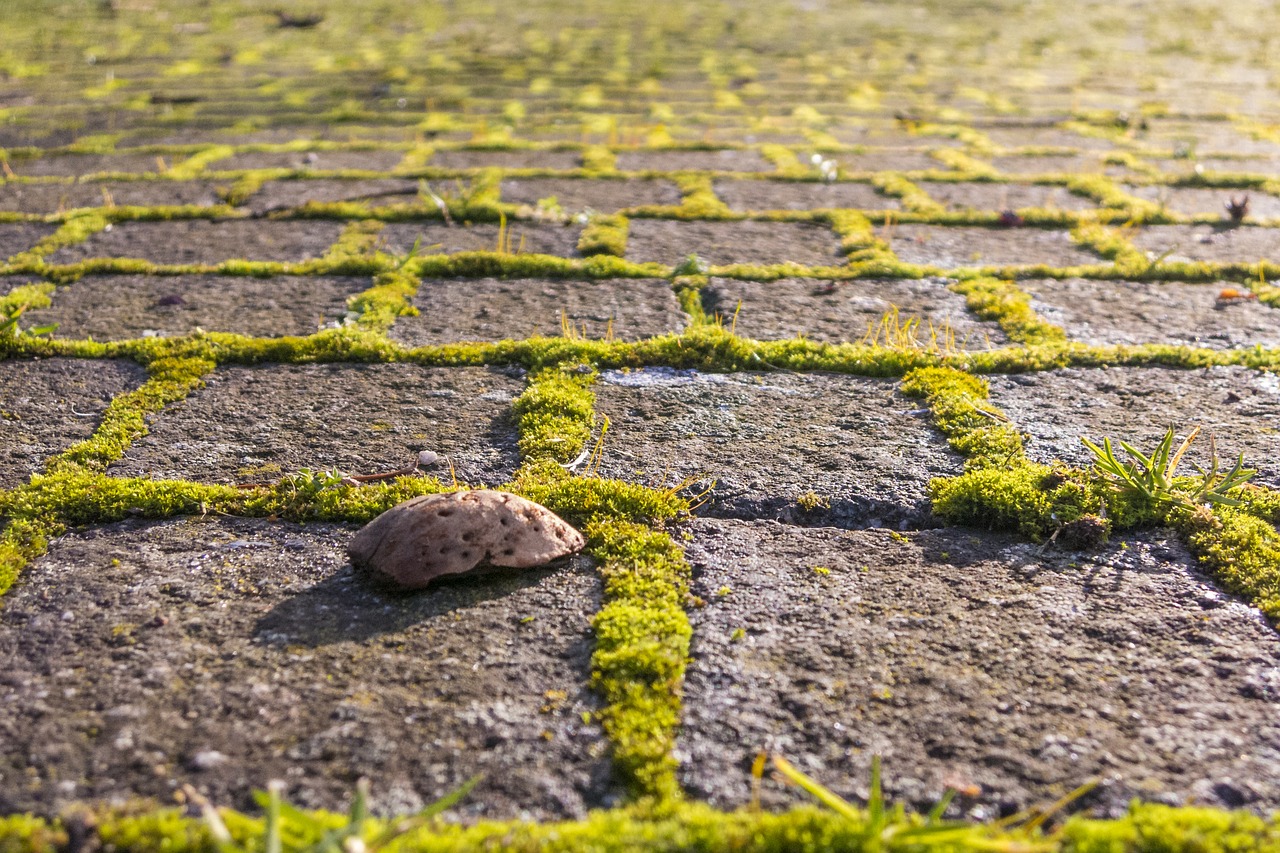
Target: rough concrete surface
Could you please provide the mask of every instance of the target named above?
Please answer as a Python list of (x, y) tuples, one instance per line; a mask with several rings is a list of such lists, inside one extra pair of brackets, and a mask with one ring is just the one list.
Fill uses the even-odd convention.
[(582, 718), (598, 706), (587, 686), (591, 646), (588, 620), (599, 604), (599, 581), (581, 558), (554, 568), (510, 571), (446, 583), (412, 595), (386, 592), (353, 573), (344, 553), (354, 527), (241, 519), (176, 519), (158, 522), (131, 521), (74, 531), (56, 541), (7, 598), (0, 619), (0, 692), (7, 712), (0, 716), (0, 810), (51, 813), (73, 800), (87, 798), (118, 803), (139, 794), (170, 802), (177, 787), (188, 782), (219, 804), (251, 808), (251, 793), (272, 778), (284, 779), (291, 804), (342, 810), (359, 775), (372, 778), (373, 806), (384, 814), (419, 810), (479, 772), (485, 777), (460, 813), (474, 817), (565, 818), (608, 803), (612, 795), (600, 732)]
[[(691, 612), (694, 634), (681, 742), (682, 778), (694, 796), (728, 809), (750, 802), (750, 765), (759, 749), (776, 750), (836, 792), (854, 799), (866, 797), (871, 755), (882, 755), (887, 796), (927, 810), (949, 785), (978, 791), (957, 801), (969, 817), (991, 819), (1055, 799), (1094, 778), (1102, 783), (1085, 801), (1097, 814), (1123, 814), (1131, 798), (1271, 810), (1280, 805), (1280, 716), (1280, 640), (1255, 610), (1232, 600), (1196, 571), (1193, 560), (1169, 531), (1150, 531), (1091, 553), (1047, 550), (1009, 538), (954, 529), (895, 534), (881, 530), (806, 529), (767, 521), (699, 520), (688, 526), (696, 593), (707, 605)], [(803, 798), (795, 789), (769, 783), (763, 795), (771, 808)]]

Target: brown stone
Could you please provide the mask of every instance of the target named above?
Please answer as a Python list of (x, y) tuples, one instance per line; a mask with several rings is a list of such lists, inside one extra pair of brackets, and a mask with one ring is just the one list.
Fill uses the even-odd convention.
[(585, 544), (581, 534), (545, 507), (509, 493), (489, 490), (472, 490), (416, 497), (398, 505), (374, 519), (357, 533), (347, 549), (354, 565), (388, 579), (405, 588), (422, 588), (438, 577), (468, 572), (481, 564), (527, 569), (579, 551)]

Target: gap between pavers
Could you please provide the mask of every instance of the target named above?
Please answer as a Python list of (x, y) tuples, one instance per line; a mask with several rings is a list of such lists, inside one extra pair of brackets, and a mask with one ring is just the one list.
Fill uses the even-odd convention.
[(629, 341), (683, 331), (688, 322), (668, 281), (661, 279), (641, 279), (578, 281), (485, 278), (481, 279), (424, 281), (412, 300), (419, 316), (401, 316), (389, 332), (391, 338), (412, 347), (466, 341), (520, 340), (537, 335), (555, 338), (566, 333), (590, 339), (614, 338)]
[(1063, 328), (1071, 340), (1097, 345), (1169, 344), (1220, 349), (1280, 346), (1280, 317), (1273, 308), (1250, 299), (1220, 300), (1218, 296), (1225, 287), (1239, 288), (1227, 282), (1196, 284), (1169, 282), (1099, 281), (1080, 279), (1026, 280), (1018, 286), (1032, 295), (1031, 308), (1046, 321)]
[(252, 808), (251, 791), (283, 778), (288, 801), (301, 807), (343, 809), (359, 776), (370, 777), (373, 808), (390, 813), (415, 812), (480, 772), (484, 780), (456, 811), (470, 818), (577, 818), (612, 801), (606, 745), (597, 727), (583, 720), (599, 708), (590, 688), (591, 616), (600, 606), (600, 584), (587, 560), (577, 557), (563, 566), (455, 580), (412, 594), (386, 592), (354, 573), (344, 553), (355, 526), (242, 519), (178, 519), (156, 522), (131, 521), (77, 530), (55, 541), (8, 595), (0, 615), (0, 646), (8, 651), (0, 686), (6, 712), (0, 719), (0, 811), (54, 814), (69, 802), (85, 798), (119, 804), (142, 795), (170, 804), (177, 787), (188, 782), (219, 805)]
[(980, 350), (1003, 346), (1009, 341), (996, 324), (978, 320), (966, 310), (964, 297), (949, 291), (945, 279), (824, 281), (807, 279), (787, 279), (771, 282), (757, 282), (713, 277), (703, 292), (704, 310), (740, 335), (761, 340), (789, 339), (798, 336), (822, 343), (873, 341), (883, 344), (894, 342), (888, 332), (875, 332), (896, 308), (898, 327), (917, 321), (915, 339), (928, 347), (935, 332), (939, 349)]
[(147, 380), (145, 369), (131, 362), (108, 360), (81, 360), (65, 358), (0, 361), (0, 488), (13, 488), (25, 482), (31, 474), (42, 471), (47, 458), (92, 435), (113, 397), (140, 387)]
[(439, 454), (441, 461), (427, 472), (450, 483), (449, 461), (460, 483), (496, 485), (511, 479), (518, 464), (515, 426), (510, 415), (511, 402), (524, 389), (519, 370), (475, 368), (425, 368), (410, 364), (223, 366), (206, 378), (206, 386), (155, 416), (148, 435), (136, 441), (108, 471), (111, 475), (187, 479), (219, 483), (269, 482), (298, 469), (327, 470), (336, 467), (348, 474), (376, 474), (405, 468), (425, 449)]
[[(508, 220), (504, 235), (499, 224), (392, 223), (379, 232), (379, 241), (388, 253), (402, 255), (409, 253), (417, 243), (419, 255), (440, 254), (475, 251), (504, 251), (543, 254), (561, 257), (578, 257), (577, 245), (582, 229), (582, 225)], [(505, 245), (500, 246), (500, 235)]]
[(965, 226), (955, 227), (914, 224), (903, 224), (880, 230), (899, 260), (909, 263), (951, 268), (975, 266), (1042, 265), (1061, 267), (1105, 263), (1101, 257), (1073, 244), (1069, 231), (1034, 228), (992, 228)]
[(627, 260), (679, 265), (691, 254), (697, 254), (702, 261), (710, 265), (799, 263), (814, 266), (835, 266), (844, 262), (835, 233), (823, 224), (804, 222), (730, 221), (698, 221), (634, 219), (630, 222), (626, 253)]
[(680, 206), (682, 197), (677, 185), (672, 181), (659, 179), (593, 180), (587, 179), (513, 178), (500, 182), (501, 200), (506, 203), (536, 206), (541, 202), (553, 199), (565, 213), (578, 214), (591, 210), (603, 213), (612, 213), (624, 208), (648, 205)]
[(1280, 378), (1233, 365), (1192, 370), (1157, 367), (1070, 368), (1031, 374), (989, 377), (991, 404), (1007, 415), (1029, 437), (1027, 454), (1036, 461), (1047, 463), (1057, 458), (1078, 466), (1090, 466), (1095, 458), (1081, 442), (1082, 435), (1099, 444), (1109, 436), (1119, 456), (1127, 459), (1117, 442), (1122, 439), (1149, 454), (1170, 426), (1182, 437), (1199, 425), (1203, 432), (1184, 457), (1184, 473), (1195, 473), (1190, 464), (1208, 465), (1210, 432), (1214, 435), (1221, 462), (1229, 468), (1241, 452), (1247, 466), (1259, 470), (1254, 482), (1275, 488), (1280, 482)]
[(962, 464), (926, 419), (917, 414), (917, 404), (896, 394), (896, 382), (862, 377), (781, 372), (721, 374), (649, 368), (627, 372), (607, 370), (595, 386), (597, 414), (610, 418), (599, 474), (666, 488), (692, 479), (691, 492), (713, 486), (701, 514), (739, 518), (779, 518), (803, 524), (912, 527), (930, 523), (931, 514), (926, 489), (930, 477), (957, 474)]
[[(692, 795), (724, 809), (745, 806), (751, 797), (750, 765), (759, 749), (775, 750), (845, 797), (865, 799), (871, 756), (882, 755), (889, 799), (928, 809), (948, 786), (982, 789), (956, 801), (969, 818), (988, 820), (1055, 799), (1094, 778), (1103, 784), (1082, 803), (1104, 817), (1122, 815), (1132, 797), (1181, 805), (1185, 801), (1268, 812), (1280, 805), (1280, 713), (1280, 638), (1254, 609), (1231, 599), (1195, 570), (1194, 561), (1170, 530), (1128, 536), (1095, 553), (1046, 550), (1010, 537), (955, 529), (900, 533), (801, 528), (762, 521), (695, 520), (686, 552), (695, 572), (693, 592), (707, 604), (690, 612), (694, 632), (679, 753), (682, 780)], [(804, 798), (797, 790), (766, 781), (764, 803), (773, 807)]]
[(346, 299), (370, 287), (370, 278), (293, 276), (268, 278), (193, 275), (165, 277), (112, 275), (90, 276), (56, 290), (50, 307), (26, 312), (31, 324), (57, 323), (56, 337), (107, 340), (184, 335), (198, 329), (264, 337), (310, 334), (341, 321), (346, 311)]
[(90, 236), (83, 242), (61, 248), (47, 259), (52, 264), (70, 264), (89, 258), (139, 258), (161, 264), (214, 264), (229, 260), (298, 262), (323, 256), (342, 233), (343, 223), (318, 221), (225, 221), (189, 220), (156, 222), (122, 222)]

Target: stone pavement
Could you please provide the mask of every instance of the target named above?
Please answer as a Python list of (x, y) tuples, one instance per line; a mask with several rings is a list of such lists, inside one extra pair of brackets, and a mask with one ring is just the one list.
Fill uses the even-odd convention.
[[(1110, 10), (1143, 37), (1125, 40), (1087, 9), (1007, 2), (1004, 15), (954, 5), (783, 3), (705, 13), (662, 1), (648, 14), (611, 1), (587, 17), (538, 0), (517, 16), (441, 4), (392, 3), (378, 22), (331, 2), (316, 28), (280, 27), (275, 15), (113, 1), (83, 22), (35, 0), (16, 11), (18, 30), (58, 42), (43, 56), (17, 45), (0, 58), (0, 322), (0, 473), (11, 522), (55, 457), (114, 424), (104, 413), (183, 357), (209, 360), (200, 382), (145, 415), (146, 430), (76, 475), (244, 486), (332, 468), (351, 475), (395, 471), (429, 450), (441, 460), (425, 474), (470, 485), (509, 483), (522, 464), (514, 402), (548, 365), (593, 371), (599, 456), (578, 473), (701, 495), (705, 502), (671, 530), (693, 568), (690, 655), (675, 757), (687, 796), (729, 809), (749, 803), (755, 754), (774, 749), (844, 796), (863, 797), (872, 754), (884, 756), (889, 796), (926, 809), (949, 785), (965, 791), (950, 814), (993, 820), (1101, 779), (1082, 807), (1113, 817), (1132, 799), (1280, 810), (1280, 638), (1259, 610), (1222, 589), (1170, 529), (1134, 530), (1091, 552), (943, 524), (931, 509), (929, 480), (961, 474), (966, 461), (898, 383), (908, 366), (942, 361), (988, 378), (991, 405), (1023, 432), (1031, 460), (1090, 466), (1080, 437), (1124, 439), (1148, 450), (1168, 428), (1210, 430), (1224, 459), (1243, 453), (1262, 487), (1280, 488), (1277, 379), (1280, 173), (1273, 58), (1247, 46), (1279, 13), (1256, 1), (1203, 39), (1192, 24), (1133, 7)], [(402, 596), (369, 586), (344, 557), (357, 519), (301, 522), (109, 505), (99, 480), (58, 503), (63, 534), (28, 562), (0, 608), (0, 812), (56, 813), (75, 801), (171, 800), (187, 782), (219, 803), (250, 808), (252, 790), (281, 777), (291, 803), (340, 809), (358, 776), (371, 776), (378, 810), (415, 810), (482, 772), (465, 817), (567, 819), (625, 802), (591, 669), (603, 584), (589, 555), (543, 570), (485, 575)], [(767, 782), (768, 808), (800, 801), (796, 790)], [(972, 295), (974, 282), (1006, 288), (993, 304)]]

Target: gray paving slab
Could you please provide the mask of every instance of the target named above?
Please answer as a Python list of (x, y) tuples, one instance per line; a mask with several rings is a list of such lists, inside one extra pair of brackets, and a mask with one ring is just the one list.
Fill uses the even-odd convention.
[(428, 163), (431, 168), (465, 169), (498, 167), (503, 168), (528, 168), (562, 170), (576, 169), (582, 166), (582, 154), (577, 151), (533, 150), (443, 150), (435, 152)]
[(470, 818), (572, 818), (612, 801), (605, 744), (597, 727), (583, 720), (598, 708), (590, 689), (591, 617), (600, 604), (599, 580), (581, 557), (555, 567), (455, 580), (412, 595), (385, 592), (354, 573), (344, 554), (355, 527), (329, 524), (301, 525), (250, 519), (174, 519), (160, 522), (134, 521), (76, 530), (55, 541), (8, 595), (0, 620), (0, 692), (7, 712), (0, 719), (0, 809), (51, 814), (80, 798), (120, 804), (142, 795), (169, 803), (177, 786), (190, 783), (220, 805), (253, 809), (252, 791), (283, 778), (287, 801), (302, 807), (343, 810), (358, 776), (370, 777), (374, 809), (402, 814), (419, 810), (476, 774), (484, 774), (474, 794), (454, 812)]
[(2, 223), (0, 227), (0, 258), (7, 258), (25, 251), (31, 248), (43, 239), (56, 231), (57, 226), (32, 223)]
[(1172, 282), (1095, 281), (1080, 279), (1022, 281), (1018, 285), (1032, 295), (1031, 308), (1047, 321), (1063, 327), (1072, 340), (1101, 345), (1156, 343), (1223, 349), (1280, 346), (1280, 312), (1253, 299), (1219, 299), (1224, 289), (1240, 290), (1239, 285), (1224, 282), (1201, 284)]
[(519, 340), (536, 335), (556, 337), (566, 332), (591, 339), (633, 340), (682, 331), (689, 320), (682, 312), (669, 282), (664, 279), (636, 279), (589, 281), (567, 281), (487, 278), (481, 279), (424, 281), (412, 302), (419, 312), (417, 317), (399, 317), (390, 334), (393, 339), (410, 346), (469, 341)]
[(1225, 223), (1219, 225), (1151, 225), (1125, 232), (1129, 240), (1153, 260), (1162, 256), (1169, 261), (1201, 261), (1250, 263), (1275, 257), (1280, 253), (1280, 229), (1263, 227), (1233, 227)]
[(476, 251), (497, 251), (502, 247), (512, 252), (544, 254), (562, 257), (578, 257), (577, 244), (583, 228), (580, 224), (507, 220), (505, 235), (498, 224), (397, 223), (386, 226), (378, 235), (387, 252), (401, 255), (409, 253), (417, 242), (419, 255)]
[(82, 207), (131, 206), (183, 206), (190, 205), (206, 207), (221, 203), (226, 187), (212, 182), (153, 180), (61, 183), (0, 183), (0, 210), (46, 215)]
[(685, 170), (718, 171), (773, 172), (775, 167), (756, 150), (725, 149), (721, 150), (695, 150), (625, 151), (617, 153), (616, 168), (623, 171), (674, 171)]
[(58, 154), (28, 159), (13, 158), (8, 160), (9, 169), (18, 177), (75, 176), (104, 172), (135, 173), (152, 173), (164, 170), (164, 165), (156, 155), (146, 154), (118, 154), (100, 155), (78, 154)]
[(678, 266), (691, 254), (697, 254), (702, 261), (710, 265), (799, 263), (815, 266), (837, 266), (844, 262), (834, 231), (818, 223), (742, 221), (729, 222), (634, 219), (629, 224), (626, 259), (636, 261), (650, 261)]
[(329, 170), (355, 169), (386, 172), (394, 169), (404, 157), (405, 151), (343, 151), (320, 150), (314, 151), (264, 152), (241, 152), (209, 164), (210, 169), (220, 171), (263, 169)]
[(553, 199), (562, 211), (569, 214), (575, 214), (590, 210), (606, 213), (612, 213), (624, 208), (646, 205), (666, 205), (675, 206), (681, 204), (681, 193), (673, 181), (658, 179), (632, 179), (620, 180), (532, 178), (513, 178), (501, 182), (501, 200), (508, 203), (537, 206)]
[(1060, 173), (1077, 174), (1100, 173), (1105, 169), (1100, 158), (1075, 155), (1015, 155), (990, 158), (989, 163), (1001, 172), (1008, 174), (1037, 174)]
[(136, 389), (146, 381), (146, 370), (131, 362), (111, 360), (51, 359), (0, 361), (0, 488), (13, 488), (25, 482), (31, 474), (43, 471), (46, 459), (91, 436), (101, 420), (101, 415), (114, 396)]
[(460, 483), (496, 485), (510, 480), (518, 463), (515, 430), (509, 407), (524, 386), (517, 371), (479, 368), (425, 368), (410, 364), (224, 366), (206, 378), (206, 386), (155, 417), (149, 435), (135, 442), (120, 461), (108, 468), (111, 475), (185, 479), (229, 483), (273, 481), (289, 471), (339, 469), (348, 474), (382, 473), (404, 468), (423, 450), (435, 451), (443, 460), (430, 473), (450, 482), (449, 460)]
[(1184, 458), (1187, 473), (1195, 473), (1189, 463), (1208, 465), (1208, 433), (1214, 434), (1220, 458), (1229, 465), (1243, 452), (1246, 465), (1258, 470), (1255, 482), (1273, 487), (1280, 485), (1280, 433), (1274, 428), (1280, 415), (1280, 381), (1275, 376), (1239, 367), (1216, 367), (1194, 370), (1153, 367), (1143, 368), (1117, 367), (1106, 369), (1064, 369), (1035, 374), (990, 377), (991, 402), (1030, 436), (1026, 451), (1035, 461), (1048, 462), (1058, 458), (1078, 466), (1091, 466), (1094, 457), (1081, 442), (1082, 435), (1100, 444), (1103, 437), (1126, 441), (1148, 454), (1170, 426), (1182, 437), (1199, 425), (1203, 432)]
[(1232, 200), (1248, 195), (1248, 217), (1255, 219), (1267, 219), (1280, 216), (1280, 197), (1252, 190), (1212, 189), (1173, 187), (1158, 185), (1135, 186), (1122, 184), (1119, 189), (1138, 198), (1155, 202), (1171, 212), (1190, 216), (1207, 214), (1219, 216), (1225, 220), (1228, 216), (1225, 206)]
[(920, 181), (915, 184), (949, 211), (1001, 211), (1028, 208), (1044, 208), (1054, 210), (1079, 211), (1097, 208), (1098, 204), (1091, 199), (1076, 195), (1063, 186), (1009, 183), (935, 182)]
[(899, 259), (905, 262), (951, 268), (974, 266), (1034, 265), (1071, 266), (1105, 263), (1101, 257), (1074, 244), (1068, 230), (1029, 228), (991, 228), (960, 226), (956, 227), (912, 224), (896, 225), (882, 233)]
[(736, 211), (803, 210), (834, 208), (876, 210), (897, 210), (901, 208), (900, 200), (879, 193), (869, 184), (850, 182), (828, 183), (754, 180), (722, 180), (714, 182), (714, 189), (718, 197)]
[(944, 170), (949, 168), (941, 161), (923, 151), (882, 149), (870, 149), (862, 152), (842, 153), (825, 156), (836, 161), (844, 172), (913, 171)]
[(964, 298), (947, 289), (945, 279), (885, 280), (863, 279), (837, 282), (805, 279), (786, 279), (770, 283), (713, 278), (703, 292), (704, 308), (727, 326), (732, 325), (739, 335), (764, 340), (800, 337), (824, 343), (861, 342), (889, 344), (892, 340), (886, 320), (896, 309), (898, 330), (915, 321), (915, 340), (927, 348), (935, 339), (939, 349), (986, 349), (1007, 344), (1007, 339), (996, 324), (978, 320), (966, 311)]
[[(930, 477), (955, 474), (962, 463), (925, 419), (911, 412), (919, 408), (897, 394), (895, 382), (857, 377), (779, 372), (715, 374), (649, 368), (628, 372), (606, 371), (596, 386), (596, 412), (610, 419), (600, 474), (667, 487), (690, 479), (694, 491), (713, 486), (701, 513), (734, 518), (782, 518), (800, 523), (851, 526), (912, 526), (927, 523), (931, 513), (925, 490)], [(803, 505), (797, 501), (809, 492), (814, 499)]]
[(409, 203), (418, 200), (419, 186), (418, 181), (397, 179), (363, 180), (329, 179), (292, 179), (267, 182), (243, 205), (256, 214), (280, 211), (302, 206), (308, 203), (364, 202), (374, 206)]
[(89, 275), (56, 291), (49, 308), (27, 312), (32, 324), (57, 323), (56, 337), (111, 340), (188, 334), (195, 330), (230, 332), (256, 337), (274, 337), (312, 334), (321, 328), (339, 322), (345, 316), (347, 299), (372, 285), (371, 278), (298, 276), (263, 278), (236, 276), (159, 276)]
[(323, 256), (342, 233), (344, 223), (320, 221), (245, 221), (177, 220), (156, 222), (124, 222), (92, 235), (81, 243), (61, 248), (47, 258), (51, 264), (69, 264), (90, 258), (138, 258), (161, 264), (214, 264), (229, 260), (298, 262)]
[[(690, 614), (694, 632), (679, 753), (682, 779), (692, 796), (724, 808), (744, 807), (751, 801), (750, 767), (759, 749), (775, 750), (839, 794), (855, 801), (865, 797), (872, 755), (882, 756), (886, 796), (927, 811), (949, 786), (971, 790), (957, 801), (969, 817), (987, 820), (1052, 800), (1094, 778), (1102, 783), (1082, 804), (1098, 814), (1120, 816), (1134, 799), (1272, 810), (1280, 803), (1280, 722), (1280, 639), (1254, 609), (1233, 601), (1197, 572), (1194, 560), (1170, 531), (1153, 531), (1118, 541), (1097, 552), (1069, 552), (968, 530), (932, 530), (906, 534), (801, 528), (764, 521), (698, 520), (689, 525), (695, 594), (707, 603)], [(762, 800), (773, 809), (805, 798), (797, 789), (766, 781)]]

